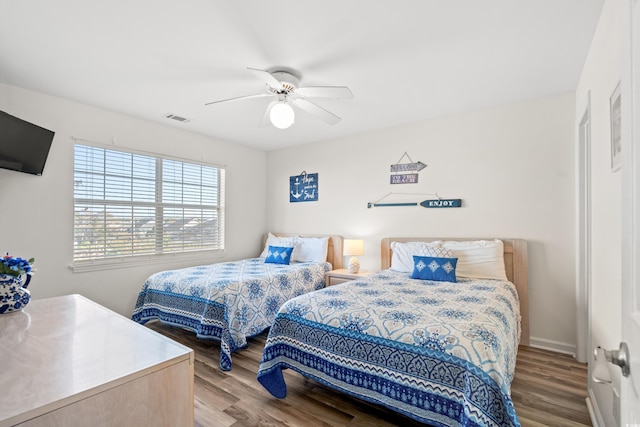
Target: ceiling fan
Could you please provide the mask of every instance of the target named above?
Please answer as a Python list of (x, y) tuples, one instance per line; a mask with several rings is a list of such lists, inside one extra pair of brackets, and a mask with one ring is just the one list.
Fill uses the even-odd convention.
[(291, 126), (296, 118), (292, 105), (332, 125), (338, 123), (342, 118), (312, 102), (308, 98), (352, 99), (353, 95), (349, 88), (344, 86), (319, 86), (299, 87), (299, 78), (287, 71), (277, 71), (271, 72), (253, 68), (246, 68), (265, 83), (266, 93), (236, 97), (207, 103), (204, 105), (210, 105), (233, 101), (256, 98), (275, 98), (267, 107), (258, 126), (267, 126), (270, 121), (278, 129), (285, 129)]

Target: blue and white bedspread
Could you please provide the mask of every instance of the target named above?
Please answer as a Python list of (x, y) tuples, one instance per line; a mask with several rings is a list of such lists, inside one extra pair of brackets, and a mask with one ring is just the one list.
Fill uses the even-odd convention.
[(279, 311), (269, 333), (258, 374), (258, 380), (274, 397), (285, 398), (286, 392), (282, 369), (291, 368), (330, 387), (365, 400), (381, 404), (422, 422), (439, 426), (520, 426), (510, 396), (510, 386), (513, 378), (520, 333), (519, 303), (515, 287), (511, 282), (492, 280), (460, 280), (456, 283), (413, 280), (406, 274), (385, 270), (367, 278), (330, 287), (288, 301)]
[(215, 339), (221, 341), (220, 368), (227, 371), (232, 368), (231, 353), (247, 345), (247, 338), (259, 334), (271, 325), (278, 310), (284, 302), (294, 297), (325, 287), (324, 274), (331, 269), (331, 263), (296, 263), (288, 265), (265, 263), (263, 258), (254, 258), (237, 261), (213, 264), (160, 272), (149, 277), (144, 284), (140, 293), (131, 319), (142, 324), (154, 319), (194, 331), (198, 338)]

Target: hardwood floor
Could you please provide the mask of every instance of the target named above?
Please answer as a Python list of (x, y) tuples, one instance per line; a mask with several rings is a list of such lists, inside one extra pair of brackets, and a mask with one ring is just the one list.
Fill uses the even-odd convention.
[(587, 395), (587, 365), (576, 361), (573, 357), (544, 350), (521, 346), (518, 351), (515, 376), (511, 389), (512, 399), (521, 423), (523, 427), (548, 426), (567, 427), (592, 426), (585, 399)]
[[(375, 427), (402, 426), (412, 427), (425, 425), (386, 409), (334, 391), (314, 381), (309, 380), (290, 370), (284, 371), (288, 394), (285, 399), (275, 399), (258, 383), (256, 376), (267, 333), (249, 339), (249, 347), (233, 354), (233, 369), (227, 373), (219, 369), (219, 342), (198, 340), (192, 332), (154, 322), (147, 326), (195, 350), (195, 425), (204, 427), (247, 426), (371, 426)], [(523, 427), (538, 427), (542, 426), (565, 427), (592, 426), (585, 400), (587, 393), (587, 366), (575, 361), (572, 357), (534, 348), (520, 346), (517, 358), (516, 372), (511, 391), (517, 414)]]

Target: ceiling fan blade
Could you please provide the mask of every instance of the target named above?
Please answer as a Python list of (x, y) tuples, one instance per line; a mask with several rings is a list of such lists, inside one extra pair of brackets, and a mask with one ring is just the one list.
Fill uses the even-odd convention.
[(283, 90), (284, 88), (280, 81), (277, 80), (272, 74), (267, 71), (248, 67), (247, 70), (253, 72), (257, 77), (265, 82), (269, 86), (274, 88), (278, 90)]
[(266, 109), (265, 108), (265, 112), (258, 125), (258, 127), (267, 127), (271, 125), (270, 118), (270, 113), (271, 109), (274, 105), (278, 103), (278, 99), (274, 101), (270, 102)]
[(344, 86), (311, 86), (307, 87), (296, 88), (295, 92), (305, 97), (319, 97), (324, 98), (347, 99), (352, 99), (353, 95), (349, 88)]
[(290, 97), (289, 98), (296, 106), (305, 111), (311, 114), (332, 125), (336, 124), (342, 119), (325, 109), (309, 101), (304, 98), (296, 97), (298, 98)]
[(271, 97), (275, 96), (275, 94), (265, 93), (264, 94), (260, 94), (243, 96), (225, 99), (211, 102), (205, 104), (205, 105), (209, 105), (221, 103), (225, 102), (242, 100), (247, 99), (260, 98), (267, 97)]

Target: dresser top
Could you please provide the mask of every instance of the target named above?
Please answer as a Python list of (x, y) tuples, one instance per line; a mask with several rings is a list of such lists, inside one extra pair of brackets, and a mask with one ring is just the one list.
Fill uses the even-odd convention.
[(80, 295), (68, 295), (47, 299), (33, 300), (21, 311), (0, 315), (0, 387), (2, 395), (0, 402), (0, 427), (19, 421), (35, 416), (113, 387), (162, 367), (189, 358), (193, 364), (193, 351)]

